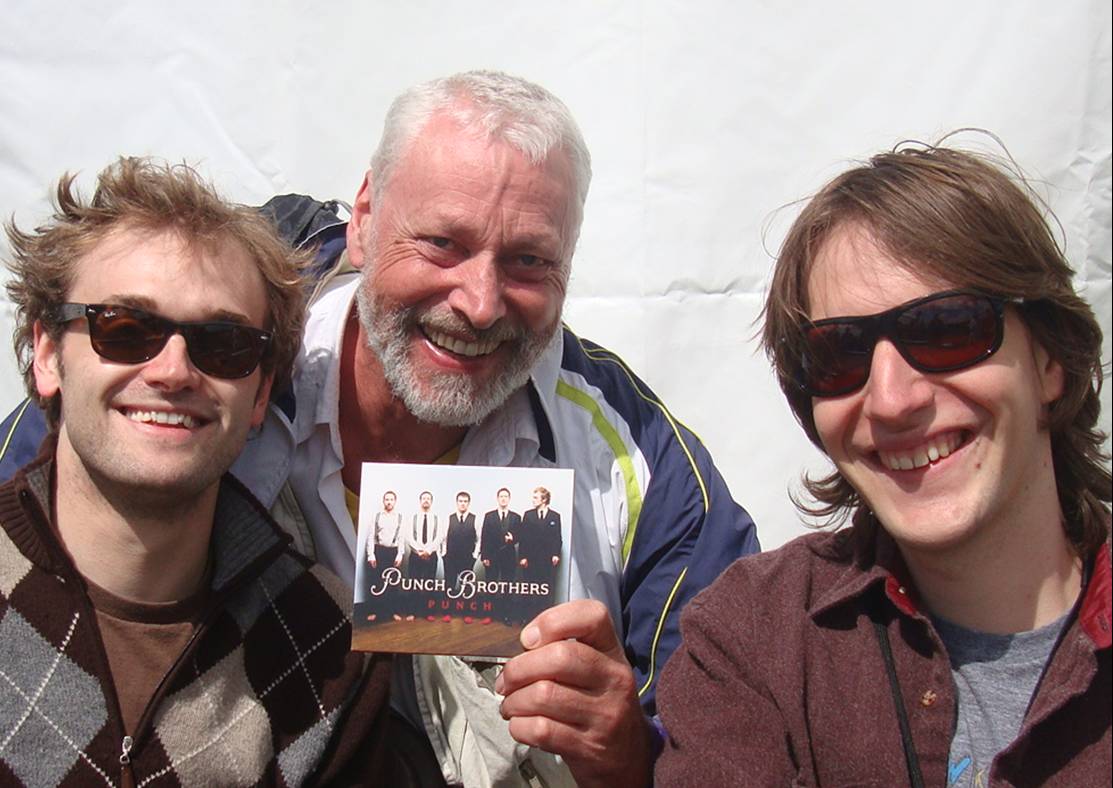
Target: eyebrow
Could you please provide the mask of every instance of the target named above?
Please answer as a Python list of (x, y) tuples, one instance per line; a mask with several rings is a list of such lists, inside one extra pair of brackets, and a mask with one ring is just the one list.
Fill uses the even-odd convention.
[[(122, 294), (113, 294), (106, 298), (103, 303), (115, 304), (139, 309), (153, 313), (161, 317), (165, 317), (154, 300), (145, 296)], [(229, 322), (247, 325), (252, 325), (251, 321), (245, 314), (219, 309), (209, 314), (201, 321), (173, 321), (177, 322), (208, 322), (212, 321)]]
[(563, 242), (557, 234), (543, 233), (532, 234), (528, 233), (515, 240), (517, 242), (510, 247), (513, 252), (519, 254), (525, 253), (534, 254), (538, 253), (544, 256), (551, 257), (558, 262), (563, 262), (564, 251)]
[[(512, 244), (506, 244), (511, 253), (538, 253), (564, 255), (564, 240), (559, 230), (553, 229), (539, 230), (523, 229), (518, 232)], [(450, 237), (462, 238), (468, 244), (473, 243), (476, 235), (474, 226), (469, 223), (468, 217), (462, 217), (435, 209), (428, 217)]]

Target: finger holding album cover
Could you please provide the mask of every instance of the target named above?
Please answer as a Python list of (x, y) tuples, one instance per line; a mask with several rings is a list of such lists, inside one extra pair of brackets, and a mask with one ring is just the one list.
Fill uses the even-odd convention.
[(486, 657), (511, 657), (524, 651), (519, 638), (522, 628), (544, 610), (568, 599), (570, 539), (573, 514), (573, 470), (567, 469), (364, 463), (362, 469), (356, 559), (352, 648), (356, 650)]

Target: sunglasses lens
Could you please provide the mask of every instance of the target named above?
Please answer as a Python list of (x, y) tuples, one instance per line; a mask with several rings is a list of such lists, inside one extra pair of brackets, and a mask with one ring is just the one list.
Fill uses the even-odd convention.
[(214, 377), (225, 378), (239, 378), (247, 376), (258, 366), (267, 345), (267, 335), (249, 327), (226, 323), (207, 323), (188, 326), (187, 338), (191, 360), (199, 370)]
[(962, 368), (989, 356), (997, 348), (1000, 329), (998, 315), (991, 301), (986, 297), (970, 294), (955, 294), (913, 306), (903, 311), (896, 319), (895, 338), (905, 352), (923, 371), (940, 372)]
[(873, 340), (859, 324), (852, 322), (840, 323), (836, 322), (810, 327), (806, 336), (808, 346), (802, 360), (803, 387), (815, 396), (831, 396), (852, 391), (864, 383), (868, 375), (873, 344)]
[(983, 295), (968, 293), (947, 293), (876, 315), (824, 321), (807, 329), (807, 347), (801, 363), (801, 386), (813, 396), (837, 396), (854, 391), (865, 383), (869, 375), (873, 349), (879, 335), (893, 340), (908, 363), (922, 371), (930, 373), (952, 371), (970, 366), (992, 355), (1000, 345), (1003, 334), (1000, 302)]
[(170, 334), (167, 326), (156, 318), (142, 311), (113, 306), (101, 309), (94, 314), (90, 321), (90, 337), (93, 348), (103, 358), (119, 363), (134, 364), (146, 361), (156, 356), (164, 346)]
[(197, 369), (208, 375), (219, 378), (241, 378), (251, 374), (260, 362), (269, 342), (270, 334), (251, 327), (225, 322), (209, 322), (177, 324), (141, 310), (109, 305), (94, 305), (88, 308), (92, 314), (90, 321), (90, 338), (93, 349), (103, 358), (117, 363), (136, 364), (151, 360), (158, 355), (175, 332), (180, 332), (185, 339), (190, 360)]

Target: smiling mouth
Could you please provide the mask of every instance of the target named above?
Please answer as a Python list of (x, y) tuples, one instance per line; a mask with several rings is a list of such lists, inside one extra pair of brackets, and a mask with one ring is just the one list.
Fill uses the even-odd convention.
[(502, 344), (502, 340), (497, 338), (484, 339), (476, 341), (467, 341), (443, 332), (431, 327), (422, 327), (423, 335), (437, 348), (465, 357), (474, 358), (485, 356), (494, 352)]
[(912, 449), (897, 451), (878, 451), (877, 455), (882, 465), (890, 470), (896, 471), (915, 470), (937, 462), (949, 456), (967, 441), (966, 433), (955, 431), (936, 436), (923, 444)]
[(181, 412), (128, 409), (120, 410), (127, 419), (140, 423), (154, 424), (192, 429), (200, 426), (201, 422), (193, 416)]

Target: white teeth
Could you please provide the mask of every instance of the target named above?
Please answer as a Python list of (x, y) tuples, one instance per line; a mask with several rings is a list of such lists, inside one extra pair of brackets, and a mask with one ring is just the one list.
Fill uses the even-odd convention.
[(154, 423), (179, 426), (191, 429), (197, 426), (197, 421), (190, 415), (176, 412), (127, 410), (124, 414), (131, 420), (142, 423)]
[(910, 450), (899, 452), (878, 451), (878, 455), (882, 463), (891, 470), (909, 470), (921, 468), (948, 456), (957, 449), (961, 442), (961, 434), (957, 432), (952, 432), (934, 438), (925, 444)]
[(481, 342), (470, 341), (466, 342), (460, 339), (430, 328), (425, 328), (425, 334), (435, 345), (459, 355), (474, 357), (486, 355), (494, 351), (499, 345), (501, 341), (492, 339)]

